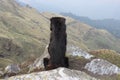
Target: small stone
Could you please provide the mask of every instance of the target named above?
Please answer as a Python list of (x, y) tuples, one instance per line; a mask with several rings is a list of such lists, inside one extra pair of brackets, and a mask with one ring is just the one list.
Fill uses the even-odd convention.
[(12, 65), (8, 65), (5, 69), (5, 74), (9, 75), (7, 76), (17, 74), (20, 72), (20, 67), (16, 64), (10, 64)]
[(0, 77), (4, 75), (3, 71), (0, 71)]

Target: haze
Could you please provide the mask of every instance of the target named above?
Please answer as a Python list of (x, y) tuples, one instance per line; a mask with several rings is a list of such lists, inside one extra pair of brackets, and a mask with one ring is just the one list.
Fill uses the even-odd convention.
[(33, 7), (39, 10), (40, 11), (59, 12), (57, 13), (64, 12), (70, 12), (80, 16), (84, 16), (89, 17), (93, 19), (104, 19), (109, 18), (120, 19), (120, 0), (17, 0), (23, 3), (28, 4)]

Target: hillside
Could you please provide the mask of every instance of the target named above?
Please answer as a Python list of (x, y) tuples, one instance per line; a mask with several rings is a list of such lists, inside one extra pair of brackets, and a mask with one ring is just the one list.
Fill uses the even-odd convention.
[[(21, 62), (27, 59), (32, 57), (36, 57), (40, 56), (43, 52), (45, 47), (49, 42), (49, 19), (52, 17), (57, 16), (61, 16), (66, 18), (67, 29), (68, 39), (68, 46), (70, 45), (74, 45), (81, 48), (82, 49), (87, 51), (92, 50), (101, 49), (105, 48), (106, 49), (111, 49), (120, 52), (120, 40), (116, 38), (111, 34), (105, 30), (97, 29), (94, 28), (88, 25), (78, 21), (70, 17), (63, 16), (59, 14), (56, 14), (48, 12), (44, 12), (40, 13), (33, 8), (32, 8), (28, 6), (22, 6), (15, 2), (15, 0), (0, 0), (0, 59), (11, 59), (9, 60), (5, 60), (6, 63), (11, 63)], [(3, 62), (0, 62), (0, 64), (3, 64)], [(6, 66), (6, 64), (5, 65), (2, 66)]]
[[(1, 53), (0, 54), (8, 58), (11, 58), (11, 55), (14, 60), (14, 57), (12, 56), (17, 56), (23, 58), (24, 60), (26, 56), (29, 57), (32, 55), (36, 56), (40, 55), (43, 51), (44, 50), (44, 46), (47, 44), (48, 40), (48, 36), (49, 28), (43, 26), (49, 26), (46, 21), (47, 19), (43, 17), (34, 9), (27, 7), (23, 7), (18, 4), (13, 0), (1, 0), (0, 7), (1, 8), (0, 13), (0, 43), (1, 48), (0, 49)], [(7, 50), (7, 48), (12, 48), (9, 50)], [(21, 58), (17, 58), (15, 59), (19, 59)], [(43, 35), (44, 33), (44, 37)], [(1, 5), (2, 4), (4, 5)]]
[(111, 33), (118, 38), (120, 38), (120, 20), (110, 19), (97, 20), (93, 20), (87, 17), (77, 16), (71, 13), (61, 13), (62, 15), (71, 17), (77, 20), (79, 20), (79, 21), (87, 24), (99, 29), (103, 29), (107, 30)]
[[(65, 17), (66, 17), (67, 21), (67, 29), (68, 37), (68, 41), (70, 41), (70, 45), (72, 42), (72, 44), (76, 44), (75, 45), (80, 47), (85, 50), (85, 49), (89, 50), (104, 49), (111, 49), (119, 52), (119, 46), (120, 48), (118, 41), (119, 43), (120, 39), (116, 38), (111, 34), (107, 31), (106, 30), (93, 28), (93, 27), (78, 21), (74, 19), (67, 16), (68, 17), (64, 16)], [(44, 13), (43, 12), (44, 16), (49, 18), (53, 16), (62, 16), (60, 15), (55, 14), (51, 13), (45, 12)]]

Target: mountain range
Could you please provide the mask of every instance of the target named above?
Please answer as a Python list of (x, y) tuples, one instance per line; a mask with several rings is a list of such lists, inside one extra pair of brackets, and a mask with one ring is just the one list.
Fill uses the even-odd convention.
[(97, 20), (93, 20), (88, 17), (78, 16), (71, 13), (61, 13), (62, 15), (71, 17), (79, 21), (89, 25), (98, 29), (104, 29), (108, 31), (115, 36), (115, 37), (120, 38), (120, 20), (113, 19), (109, 19)]

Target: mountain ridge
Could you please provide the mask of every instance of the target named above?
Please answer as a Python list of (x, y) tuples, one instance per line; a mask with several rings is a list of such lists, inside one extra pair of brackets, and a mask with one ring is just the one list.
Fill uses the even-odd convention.
[(61, 13), (61, 15), (68, 16), (73, 18), (81, 22), (85, 23), (94, 27), (98, 29), (104, 29), (108, 31), (112, 34), (118, 38), (120, 38), (120, 32), (119, 34), (120, 29), (119, 28), (120, 24), (120, 20), (114, 19), (104, 19), (98, 20), (100, 19), (96, 20), (91, 19), (88, 17), (78, 16), (71, 13)]

